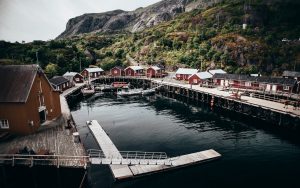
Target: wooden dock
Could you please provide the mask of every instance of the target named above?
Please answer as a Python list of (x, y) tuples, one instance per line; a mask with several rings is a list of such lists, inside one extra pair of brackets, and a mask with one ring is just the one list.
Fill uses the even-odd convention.
[[(96, 120), (92, 120), (87, 122), (87, 124), (92, 133), (103, 152), (106, 158), (116, 159), (116, 163), (120, 163), (119, 165), (114, 164), (113, 160), (111, 160), (111, 164), (109, 165), (115, 179), (117, 180), (121, 180), (129, 178), (132, 178), (149, 174), (157, 173), (163, 171), (175, 169), (200, 163), (206, 162), (220, 158), (221, 156), (219, 153), (212, 149), (204, 151), (171, 158), (167, 159), (170, 163), (160, 163), (164, 160), (139, 159), (135, 159), (134, 165), (130, 162), (127, 164), (122, 164), (121, 165), (120, 159), (121, 153), (116, 147), (105, 132), (101, 126)], [(90, 158), (91, 164), (101, 164), (100, 159), (94, 158)], [(125, 161), (127, 159), (122, 159)]]

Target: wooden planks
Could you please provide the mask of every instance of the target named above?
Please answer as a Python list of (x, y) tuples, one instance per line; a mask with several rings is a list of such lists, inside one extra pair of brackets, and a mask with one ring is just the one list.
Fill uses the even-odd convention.
[(135, 176), (139, 176), (148, 174), (157, 173), (162, 171), (171, 170), (178, 168), (179, 168), (209, 161), (217, 159), (221, 157), (219, 153), (212, 149), (204, 151), (203, 151), (190, 154), (184, 155), (177, 157), (170, 158), (170, 160), (172, 164), (171, 166), (161, 165), (137, 165), (129, 166), (129, 167), (134, 175)]
[[(214, 150), (210, 149), (205, 151), (189, 154), (177, 157), (170, 158), (169, 160), (170, 164), (166, 165), (161, 160), (161, 164), (157, 163), (153, 164), (149, 163), (150, 160), (136, 160), (136, 162), (130, 161), (138, 165), (129, 165), (125, 164), (121, 165), (117, 165), (117, 163), (120, 163), (120, 159), (115, 161), (110, 164), (110, 168), (113, 174), (115, 179), (119, 180), (148, 174), (157, 173), (163, 171), (170, 170), (199, 163), (206, 162), (212, 160), (217, 159), (222, 156)], [(120, 157), (121, 154), (100, 125), (96, 120), (92, 120), (87, 122), (87, 124), (103, 152), (106, 158), (113, 158), (116, 156)], [(101, 164), (101, 160), (96, 158), (91, 158), (91, 164)], [(126, 161), (126, 159), (123, 160)]]
[[(119, 151), (113, 143), (100, 125), (96, 120), (91, 120), (93, 121), (88, 121), (87, 124), (89, 128), (94, 136), (98, 144), (102, 150), (106, 158), (113, 158), (114, 156), (118, 156), (118, 158), (121, 154), (120, 155)], [(128, 166), (129, 165), (110, 165), (110, 168), (116, 180), (117, 179), (122, 179), (130, 177), (134, 176), (133, 175), (131, 171)]]

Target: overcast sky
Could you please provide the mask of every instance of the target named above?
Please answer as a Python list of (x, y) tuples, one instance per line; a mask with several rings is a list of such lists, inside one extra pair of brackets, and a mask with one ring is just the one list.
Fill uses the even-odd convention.
[(0, 40), (4, 40), (13, 42), (17, 41), (21, 42), (23, 40), (27, 42), (34, 40), (46, 40), (53, 39), (65, 30), (66, 23), (70, 18), (81, 15), (85, 13), (98, 13), (117, 9), (128, 10), (135, 10), (136, 8), (148, 6), (161, 0), (0, 0)]

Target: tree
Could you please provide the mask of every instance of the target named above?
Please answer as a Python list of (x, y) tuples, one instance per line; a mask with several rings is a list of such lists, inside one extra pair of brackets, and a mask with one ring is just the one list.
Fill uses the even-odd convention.
[(57, 75), (59, 67), (55, 64), (51, 63), (49, 63), (45, 68), (45, 72), (50, 78), (56, 75)]

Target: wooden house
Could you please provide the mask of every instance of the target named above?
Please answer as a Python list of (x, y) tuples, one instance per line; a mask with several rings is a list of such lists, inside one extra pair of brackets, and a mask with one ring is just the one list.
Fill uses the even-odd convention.
[(66, 77), (60, 76), (57, 76), (53, 77), (53, 78), (49, 80), (52, 85), (56, 90), (60, 91), (64, 91), (72, 87), (72, 85), (69, 79), (64, 78)]
[(43, 123), (47, 120), (51, 120), (61, 117), (61, 111), (59, 92), (52, 87), (44, 73), (38, 65), (5, 65), (0, 67), (0, 83), (1, 87), (0, 94), (0, 132), (8, 132), (14, 134), (24, 135), (34, 133), (44, 126)]
[(209, 83), (212, 77), (212, 75), (208, 72), (201, 72), (194, 74), (189, 77), (188, 80), (189, 80), (189, 84), (197, 85), (200, 84)]
[(180, 68), (176, 71), (175, 76), (175, 78), (178, 80), (183, 80), (188, 81), (189, 77), (192, 75), (197, 73), (199, 71), (196, 69)]
[(150, 78), (154, 77), (155, 78), (159, 78), (164, 77), (166, 73), (165, 74), (165, 70), (164, 67), (160, 66), (152, 66), (148, 68), (147, 67), (146, 76)]
[(67, 72), (62, 76), (65, 78), (69, 80), (70, 84), (74, 86), (75, 84), (79, 83), (83, 83), (84, 81), (84, 79), (82, 75), (76, 72)]
[(125, 68), (120, 66), (116, 66), (114, 67), (110, 70), (111, 77), (112, 76), (125, 76), (125, 71), (124, 70)]
[(94, 68), (85, 68), (81, 73), (81, 74), (84, 78), (84, 80), (88, 80), (90, 78), (88, 77), (93, 78), (98, 78), (102, 75), (104, 75), (104, 70), (102, 68), (96, 67), (92, 67)]
[(130, 66), (126, 68), (125, 71), (125, 75), (128, 76), (144, 76), (144, 68), (140, 66)]
[(292, 71), (284, 71), (282, 77), (285, 78), (296, 79), (294, 80), (300, 81), (300, 72)]
[(297, 83), (297, 82), (295, 79), (274, 77), (259, 77), (258, 76), (257, 81), (259, 84), (260, 89), (262, 89), (265, 91), (272, 93), (276, 93), (285, 92), (290, 93), (294, 90)]

